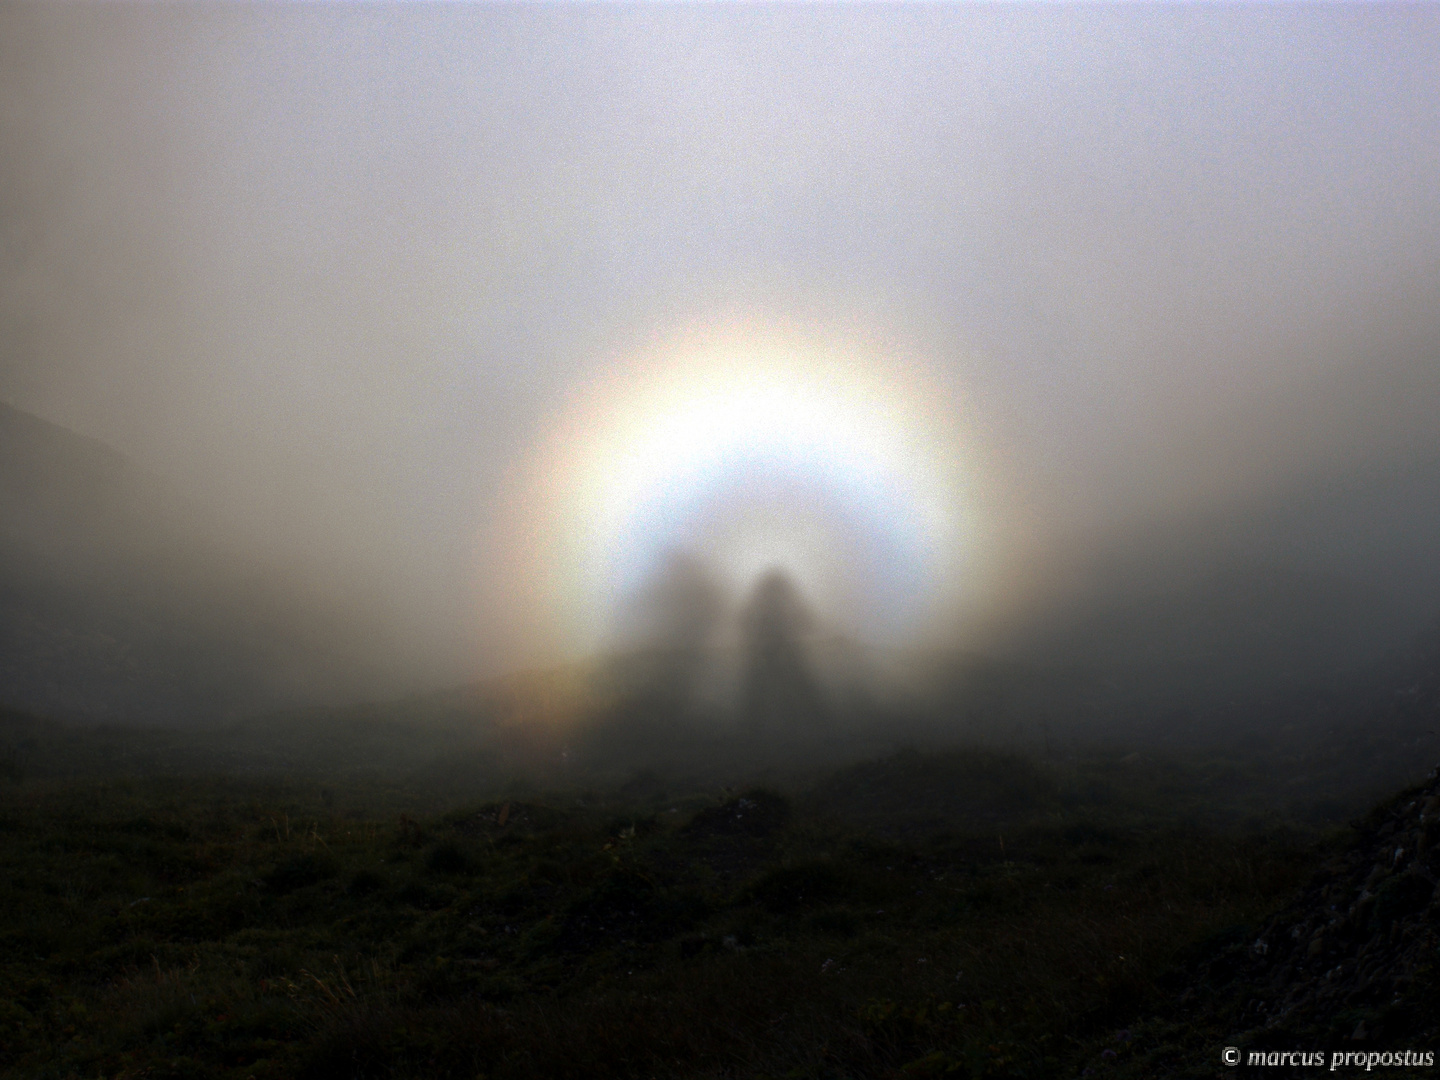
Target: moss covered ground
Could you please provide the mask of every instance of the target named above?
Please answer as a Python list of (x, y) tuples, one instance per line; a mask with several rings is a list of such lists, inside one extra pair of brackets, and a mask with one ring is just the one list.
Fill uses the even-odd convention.
[(1276, 911), (1307, 879), (1325, 837), (1278, 817), (1199, 821), (1166, 792), (1204, 789), (1204, 763), (1156, 784), (1156, 770), (1113, 764), (1065, 771), (979, 750), (891, 756), (783, 790), (672, 787), (652, 775), (615, 792), (530, 793), (436, 805), (394, 786), (192, 776), (29, 778), (0, 787), (0, 1077), (455, 1078), (1068, 1076), (1130, 1049), (1122, 1028), (1173, 1000), (1174, 972)]

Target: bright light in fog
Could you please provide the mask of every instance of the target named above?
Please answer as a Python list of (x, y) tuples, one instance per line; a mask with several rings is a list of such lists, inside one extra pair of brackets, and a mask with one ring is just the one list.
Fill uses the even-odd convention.
[(538, 532), (540, 571), (561, 606), (567, 632), (593, 643), (612, 623), (620, 609), (676, 551), (696, 555), (738, 592), (771, 567), (784, 569), (830, 621), (870, 638), (893, 639), (918, 629), (960, 582), (971, 527), (963, 489), (963, 455), (952, 397), (909, 365), (882, 362), (810, 345), (745, 339), (672, 350), (661, 358), (631, 364), (584, 399), (561, 424), (541, 470)]

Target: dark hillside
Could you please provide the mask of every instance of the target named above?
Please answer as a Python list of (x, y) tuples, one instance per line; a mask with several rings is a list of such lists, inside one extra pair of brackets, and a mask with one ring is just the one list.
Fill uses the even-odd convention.
[[(1265, 916), (1288, 897), (1307, 867), (1306, 840), (1293, 830), (1225, 833), (1150, 823), (1130, 805), (1082, 805), (1058, 812), (1035, 770), (1017, 762), (986, 785), (1007, 810), (978, 826), (933, 804), (928, 822), (858, 827), (816, 810), (804, 792), (669, 790), (649, 781), (622, 791), (518, 795), (454, 805), (444, 813), (414, 813), (415, 793), (393, 785), (175, 777), (3, 782), (0, 803), (0, 1077), (458, 1078), (811, 1077), (817, 1080), (945, 1075), (1045, 1077), (1066, 1071), (1081, 1049), (1162, 989), (1157, 981), (1189, 945)], [(900, 761), (897, 768), (962, 786), (987, 771), (993, 759), (955, 754), (929, 765)], [(818, 784), (818, 800), (845, 780)]]
[(556, 766), (554, 743), (522, 739), (526, 680), (408, 702), (249, 721), (209, 733), (60, 723), (8, 712), (0, 721), (0, 1077), (338, 1077), (857, 1078), (1213, 1075), (1222, 1045), (1287, 1048), (1298, 1040), (1381, 1050), (1434, 1034), (1436, 779), (1389, 801), (1357, 825), (1320, 832), (1264, 756), (1108, 753), (1044, 760), (982, 747), (903, 751), (779, 784), (700, 782), (648, 770), (610, 787)]
[[(1299, 895), (1279, 913), (1233, 936), (1233, 940), (1171, 976), (1177, 997), (1161, 1017), (1131, 1024), (1134, 1044), (1095, 1062), (1100, 1074), (1120, 1077), (1205, 1076), (1226, 1073), (1216, 1062), (1221, 1045), (1236, 1045), (1248, 1059), (1250, 1052), (1325, 1052), (1327, 1065), (1338, 1055), (1434, 1051), (1440, 1035), (1440, 861), (1440, 770), (1437, 766), (1426, 783), (1395, 796), (1317, 853), (1318, 869)], [(1239, 1075), (1294, 1076), (1318, 1075), (1321, 1069), (1271, 1067), (1247, 1069), (1241, 1064)], [(1430, 1068), (1398, 1068), (1388, 1063), (1384, 1075), (1429, 1075)], [(1366, 1071), (1363, 1064), (1341, 1072)]]

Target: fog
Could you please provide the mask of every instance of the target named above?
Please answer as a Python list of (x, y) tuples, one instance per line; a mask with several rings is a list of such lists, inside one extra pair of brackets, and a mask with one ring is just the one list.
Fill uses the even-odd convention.
[[(363, 699), (609, 657), (631, 714), (712, 716), (768, 739), (781, 712), (824, 742), (859, 706), (950, 723), (939, 703), (961, 685), (973, 705), (1018, 670), (1067, 673), (1042, 694), (1005, 691), (1005, 725), (1054, 717), (1072, 686), (1107, 687), (1108, 733), (1153, 723), (1219, 724), (1237, 700), (1264, 701), (1397, 656), (1440, 611), (1440, 10), (1433, 6), (325, 6), (7, 4), (0, 12), (0, 399), (5, 400), (6, 702), (61, 715), (167, 717)], [(124, 485), (64, 456), (80, 436), (123, 459)], [(190, 667), (227, 672), (184, 690)]]

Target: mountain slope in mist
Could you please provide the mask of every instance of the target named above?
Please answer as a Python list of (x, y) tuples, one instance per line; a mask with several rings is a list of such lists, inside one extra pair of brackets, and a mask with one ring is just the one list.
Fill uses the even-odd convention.
[(169, 722), (218, 719), (285, 705), (351, 699), (395, 688), (381, 640), (364, 629), (367, 623), (227, 545), (223, 528), (109, 447), (0, 403), (0, 704), (76, 719), (138, 719)]

